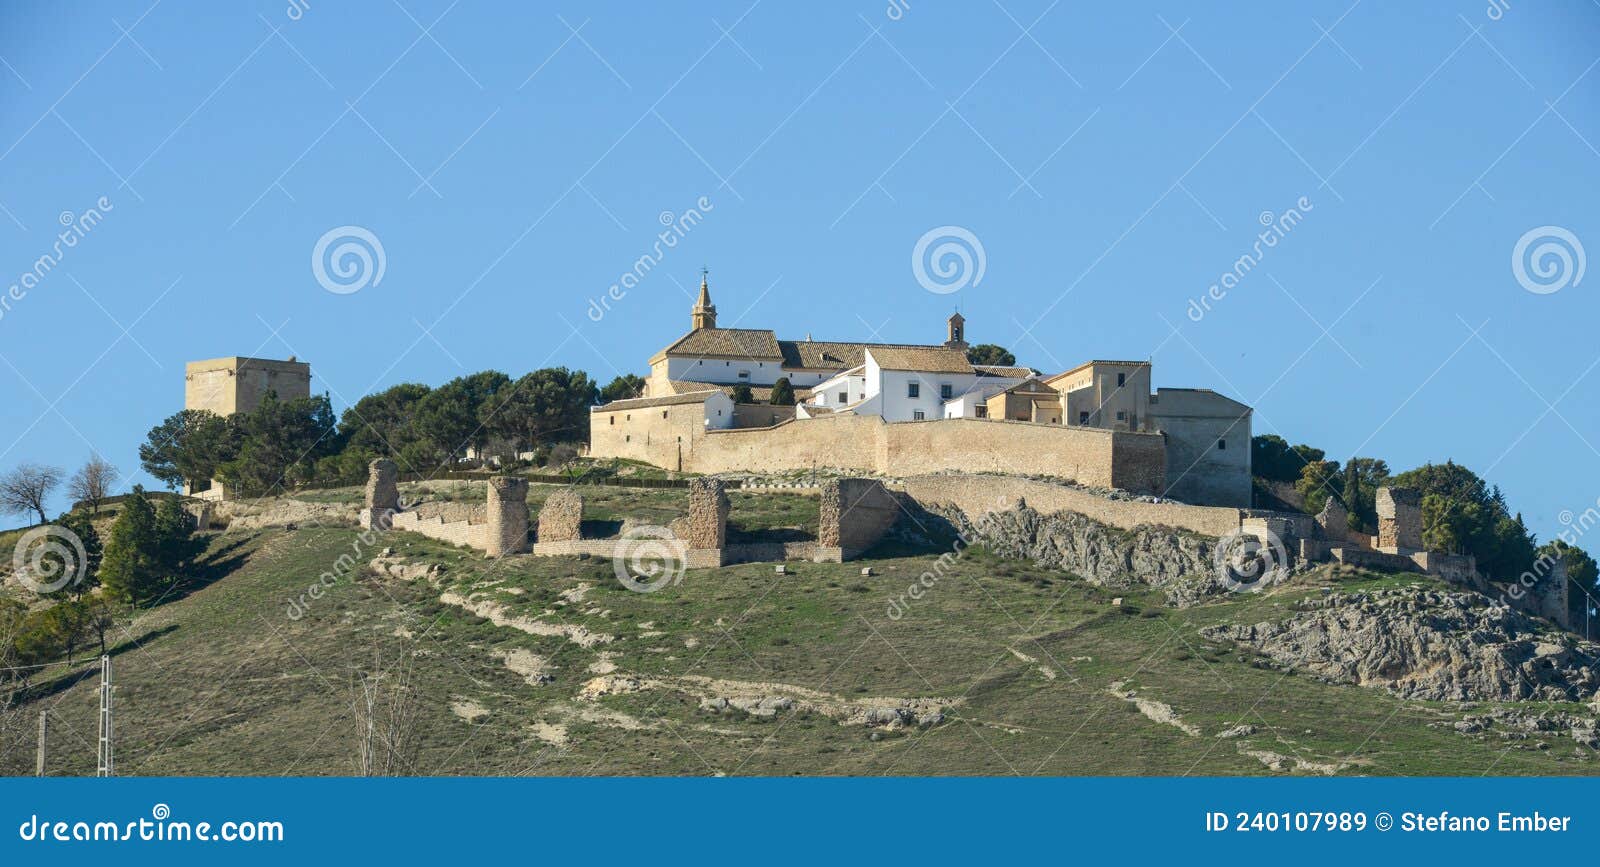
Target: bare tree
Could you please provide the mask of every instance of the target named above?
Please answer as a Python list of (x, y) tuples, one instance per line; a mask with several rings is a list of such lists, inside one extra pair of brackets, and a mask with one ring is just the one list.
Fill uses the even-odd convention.
[(48, 522), (44, 507), (46, 499), (61, 482), (63, 474), (62, 469), (44, 465), (25, 463), (10, 472), (0, 476), (0, 512), (24, 514), (30, 511), (37, 513), (40, 525)]
[(29, 729), (26, 719), (26, 706), (21, 700), (26, 681), (24, 674), (26, 669), (18, 668), (17, 640), (21, 633), (25, 608), (8, 599), (0, 600), (0, 775), (15, 775), (24, 773)]
[(68, 491), (75, 501), (87, 502), (96, 514), (101, 504), (109, 495), (112, 488), (120, 478), (120, 474), (116, 467), (98, 454), (92, 454), (88, 460), (72, 477), (68, 483)]
[(356, 672), (354, 690), (358, 769), (362, 776), (397, 776), (414, 774), (419, 745), (417, 732), (418, 704), (417, 692), (413, 682), (411, 655), (402, 648), (385, 666), (381, 653), (375, 653), (373, 670)]

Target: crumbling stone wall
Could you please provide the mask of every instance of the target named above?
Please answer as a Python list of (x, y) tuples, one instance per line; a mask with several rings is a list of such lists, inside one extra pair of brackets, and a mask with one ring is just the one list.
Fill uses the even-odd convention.
[(1407, 553), (1422, 549), (1421, 495), (1417, 490), (1404, 488), (1380, 487), (1376, 495), (1376, 505), (1378, 517), (1378, 549), (1392, 553)]
[(487, 501), (488, 522), (487, 553), (494, 557), (527, 551), (529, 518), (526, 500), (529, 482), (524, 478), (508, 476), (496, 476), (489, 479)]
[(897, 486), (926, 507), (941, 504), (953, 505), (972, 517), (989, 511), (1007, 509), (1018, 500), (1023, 500), (1042, 513), (1070, 511), (1085, 515), (1101, 523), (1127, 530), (1144, 525), (1170, 526), (1218, 538), (1240, 529), (1241, 514), (1237, 508), (1196, 506), (1166, 502), (1154, 503), (1131, 499), (1109, 499), (1091, 492), (1048, 482), (1001, 476), (926, 475), (905, 478)]
[(1565, 562), (1559, 557), (1552, 557), (1548, 572), (1538, 580), (1526, 597), (1531, 605), (1517, 605), (1568, 629), (1572, 629), (1569, 604), (1569, 580)]
[(566, 542), (581, 539), (581, 525), (583, 505), (582, 496), (572, 487), (558, 489), (546, 499), (539, 513), (536, 536), (538, 543)]
[(846, 478), (828, 481), (820, 493), (820, 516), (816, 556), (818, 560), (840, 562), (858, 557), (878, 541), (895, 523), (901, 511), (898, 501), (878, 480)]
[(723, 481), (712, 478), (695, 478), (689, 482), (689, 506), (687, 518), (679, 524), (683, 531), (683, 540), (689, 549), (709, 549), (720, 550), (726, 546), (726, 525), (730, 509), (730, 504)]
[(365, 490), (365, 506), (359, 519), (362, 528), (386, 527), (399, 509), (398, 474), (396, 463), (383, 457), (369, 462), (369, 476)]
[(1348, 511), (1335, 497), (1329, 497), (1322, 511), (1315, 516), (1315, 522), (1324, 539), (1332, 541), (1346, 541), (1349, 535), (1349, 528)]

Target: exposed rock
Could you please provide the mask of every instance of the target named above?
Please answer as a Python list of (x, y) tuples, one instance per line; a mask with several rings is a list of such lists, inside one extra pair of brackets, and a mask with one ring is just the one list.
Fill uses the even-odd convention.
[(1250, 736), (1256, 733), (1257, 729), (1254, 725), (1248, 724), (1241, 724), (1236, 726), (1229, 728), (1217, 734), (1216, 737), (1222, 739), (1230, 739)]
[(1166, 527), (1142, 526), (1130, 532), (1102, 524), (1073, 511), (1042, 514), (1027, 506), (1012, 511), (988, 513), (976, 524), (958, 509), (941, 509), (933, 513), (950, 524), (956, 532), (1004, 557), (1032, 560), (1042, 566), (1066, 570), (1096, 585), (1128, 589), (1144, 584), (1167, 589), (1173, 604), (1188, 605), (1229, 591), (1214, 575), (1212, 539)]
[(1525, 740), (1533, 736), (1568, 736), (1581, 747), (1600, 750), (1600, 719), (1561, 711), (1544, 711), (1536, 713), (1517, 709), (1494, 709), (1482, 714), (1470, 715), (1449, 725), (1462, 734), (1496, 734), (1507, 740)]
[(1259, 650), (1281, 666), (1304, 670), (1326, 681), (1383, 687), (1404, 698), (1467, 701), (1504, 700), (1579, 701), (1593, 697), (1600, 684), (1594, 665), (1600, 660), (1600, 645), (1557, 636), (1543, 621), (1518, 613), (1474, 592), (1446, 592), (1410, 587), (1307, 599), (1298, 604), (1299, 613), (1285, 621), (1209, 627), (1201, 631), (1207, 638), (1232, 640)]

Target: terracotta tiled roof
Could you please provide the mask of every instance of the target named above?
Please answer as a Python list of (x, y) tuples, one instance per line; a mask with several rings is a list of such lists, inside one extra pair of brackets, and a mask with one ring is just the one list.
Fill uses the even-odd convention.
[(890, 370), (961, 374), (970, 374), (975, 372), (962, 350), (940, 347), (904, 347), (868, 346), (868, 351), (881, 368)]
[(837, 370), (858, 366), (864, 362), (864, 350), (870, 344), (820, 341), (779, 341), (785, 367), (810, 369)]
[(1017, 378), (1028, 378), (1036, 375), (1036, 371), (1028, 367), (989, 365), (972, 365), (978, 375)]
[(605, 412), (672, 405), (702, 403), (708, 398), (719, 392), (715, 387), (703, 390), (685, 393), (652, 397), (618, 400), (601, 406), (590, 408), (592, 412), (606, 411)]
[(691, 331), (662, 351), (663, 355), (700, 358), (707, 357), (761, 360), (780, 360), (784, 358), (772, 330), (755, 329), (707, 328)]

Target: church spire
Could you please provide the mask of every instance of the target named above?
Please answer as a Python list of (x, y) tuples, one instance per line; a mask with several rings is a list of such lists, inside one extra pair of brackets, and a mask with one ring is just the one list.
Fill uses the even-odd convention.
[(692, 329), (716, 329), (716, 309), (710, 298), (708, 284), (708, 270), (702, 267), (702, 280), (698, 298), (691, 312)]

